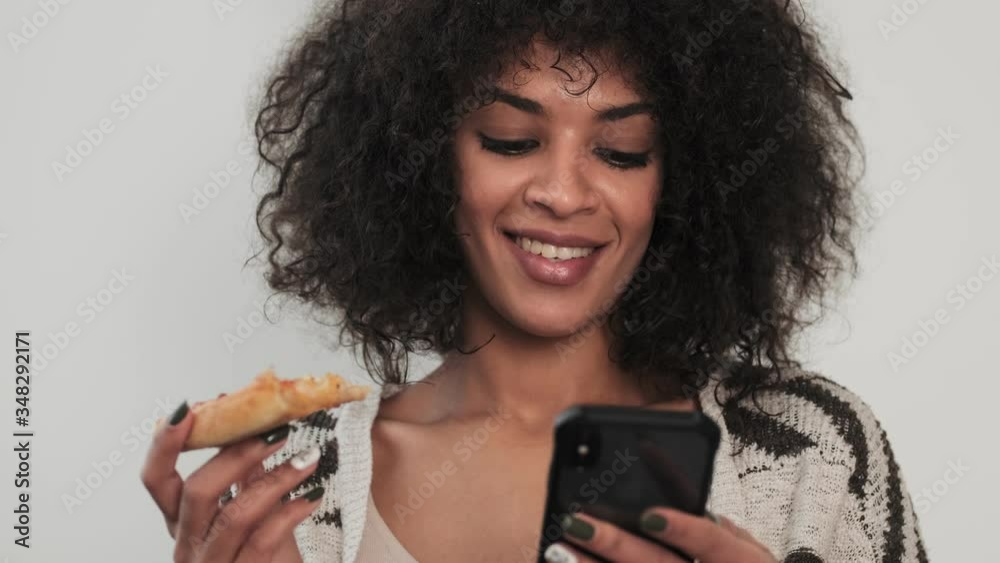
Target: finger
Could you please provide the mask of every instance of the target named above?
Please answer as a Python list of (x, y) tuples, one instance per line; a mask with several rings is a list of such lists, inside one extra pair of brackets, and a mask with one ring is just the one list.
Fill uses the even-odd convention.
[[(303, 563), (302, 555), (298, 548), (298, 544), (293, 529), (289, 529), (282, 536), (279, 540), (279, 545), (269, 561), (273, 562), (298, 563)], [(292, 527), (294, 528), (301, 520), (293, 522)], [(305, 517), (310, 517), (311, 512), (308, 512)]]
[(545, 560), (550, 563), (591, 563), (596, 561), (578, 550), (571, 547), (567, 544), (563, 543), (552, 543), (546, 550), (544, 554)]
[(173, 529), (178, 517), (183, 480), (176, 470), (176, 463), (185, 441), (191, 430), (193, 417), (189, 415), (189, 408), (187, 402), (183, 402), (171, 415), (158, 421), (152, 444), (147, 454), (141, 473), (141, 481), (162, 513), (173, 536)]
[(718, 520), (718, 525), (729, 531), (745, 541), (756, 544), (761, 547), (764, 547), (749, 532), (737, 525), (728, 518), (724, 516), (715, 515)]
[(284, 444), (290, 428), (287, 424), (265, 433), (221, 448), (216, 455), (189, 476), (182, 489), (177, 530), (176, 560), (187, 560), (187, 555), (202, 542), (219, 510), (219, 498), (231, 485), (247, 475), (267, 457), (280, 449)]
[(321, 450), (316, 446), (297, 455), (271, 472), (266, 472), (257, 479), (248, 482), (247, 488), (241, 491), (236, 498), (221, 509), (204, 539), (206, 547), (204, 559), (210, 561), (232, 561), (249, 535), (278, 505), (283, 495), (300, 483), (317, 468)]
[(750, 563), (765, 561), (759, 547), (753, 543), (746, 541), (725, 526), (718, 524), (707, 518), (693, 515), (673, 509), (657, 507), (646, 511), (641, 518), (640, 528), (652, 537), (678, 548), (694, 558), (704, 561), (740, 561)]
[(233, 484), (230, 491), (224, 493), (220, 500), (220, 506), (229, 502), (238, 495), (240, 491), (247, 490), (249, 485), (262, 478), (267, 474), (263, 463), (254, 467), (249, 474), (241, 478)]
[(188, 416), (191, 409), (185, 400), (170, 416), (158, 419), (155, 425), (154, 440), (141, 474), (142, 481), (153, 497), (168, 523), (168, 527), (172, 537), (178, 514), (183, 480), (175, 468), (177, 459), (192, 428), (193, 417)]
[[(274, 555), (288, 553), (299, 554), (294, 537), (293, 529), (317, 508), (324, 493), (323, 487), (316, 487), (305, 494), (282, 505), (280, 509), (272, 513), (254, 530), (243, 544), (234, 563), (266, 563), (277, 559)], [(283, 557), (281, 561), (290, 560)]]
[[(735, 524), (727, 517), (715, 515), (717, 525), (721, 526), (726, 530), (743, 539), (749, 541), (754, 541), (751, 535), (747, 532)], [(706, 516), (711, 520), (710, 513), (706, 512)]]
[(684, 563), (681, 559), (675, 556), (662, 546), (658, 545), (647, 539), (637, 536), (607, 522), (582, 514), (565, 515), (561, 523), (564, 529), (563, 537), (576, 545), (584, 547), (587, 551), (613, 561), (636, 561), (666, 563)]

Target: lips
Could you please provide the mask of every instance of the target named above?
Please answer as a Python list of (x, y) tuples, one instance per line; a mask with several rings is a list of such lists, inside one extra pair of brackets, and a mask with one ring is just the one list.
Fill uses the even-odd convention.
[(519, 231), (530, 238), (529, 232), (539, 237), (538, 242), (544, 240), (547, 246), (557, 240), (561, 246), (580, 245), (575, 248), (594, 248), (588, 255), (564, 259), (551, 259), (531, 252), (516, 244), (518, 235), (508, 232), (503, 236), (504, 244), (514, 256), (523, 272), (528, 278), (543, 284), (559, 286), (570, 286), (578, 284), (583, 280), (603, 254), (606, 243), (595, 243), (594, 239), (572, 235), (551, 236), (552, 233), (531, 230)]
[(598, 248), (607, 244), (607, 241), (603, 241), (596, 238), (584, 235), (571, 233), (558, 233), (541, 229), (512, 229), (503, 231), (510, 238), (515, 239), (520, 236), (555, 246), (570, 247), (581, 247)]

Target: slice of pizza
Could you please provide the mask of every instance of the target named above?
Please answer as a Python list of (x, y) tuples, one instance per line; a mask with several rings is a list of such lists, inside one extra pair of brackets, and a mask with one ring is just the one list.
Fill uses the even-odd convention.
[(245, 439), (317, 411), (331, 408), (347, 402), (364, 399), (370, 390), (368, 386), (355, 385), (332, 373), (319, 377), (309, 375), (300, 378), (284, 380), (277, 377), (271, 368), (261, 373), (247, 386), (231, 394), (224, 394), (215, 399), (197, 402), (191, 405), (191, 412), (194, 416), (193, 427), (186, 441), (182, 451), (211, 447), (220, 447)]

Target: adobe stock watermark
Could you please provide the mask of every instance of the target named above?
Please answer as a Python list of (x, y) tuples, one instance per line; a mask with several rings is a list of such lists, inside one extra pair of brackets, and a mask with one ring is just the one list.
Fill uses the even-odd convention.
[(891, 13), (888, 19), (883, 18), (878, 20), (878, 28), (883, 38), (886, 43), (890, 38), (890, 36), (900, 31), (910, 20), (929, 0), (903, 0), (902, 2), (894, 3), (892, 7)]
[[(493, 96), (497, 87), (498, 75), (491, 73), (484, 76), (477, 77), (473, 83), (472, 92), (439, 115), (437, 121), (440, 125), (428, 134), (426, 138), (412, 142), (406, 147), (404, 156), (398, 158), (398, 163), (395, 170), (386, 170), (383, 177), (386, 184), (390, 186), (400, 185), (406, 186), (407, 182), (422, 171), (427, 164), (433, 161), (440, 147), (447, 142), (452, 132), (459, 128), (466, 116), (494, 101)], [(543, 15), (555, 22), (569, 16), (575, 11), (578, 0), (566, 0), (560, 5), (558, 13), (548, 9)], [(623, 125), (614, 122), (605, 124), (601, 131), (601, 139), (608, 141), (618, 137)], [(563, 184), (568, 181), (562, 173), (559, 179), (552, 182), (554, 184)], [(583, 160), (582, 151), (575, 160), (585, 167), (587, 162)]]
[[(93, 153), (116, 129), (116, 122), (110, 117), (104, 117), (99, 120), (94, 128), (85, 128), (81, 130), (82, 139), (71, 145), (65, 145), (65, 157), (61, 160), (52, 160), (51, 168), (57, 180), (61, 183), (65, 177), (81, 166), (85, 157)], [(114, 98), (110, 104), (110, 111), (117, 119), (119, 123), (127, 119), (148, 97), (150, 93), (158, 88), (169, 74), (163, 71), (159, 65), (152, 66), (146, 65), (144, 75), (138, 84)]]
[(949, 492), (953, 486), (961, 480), (971, 468), (963, 463), (961, 459), (948, 462), (948, 467), (941, 479), (935, 480), (930, 487), (923, 487), (914, 497), (914, 505), (916, 510), (919, 515), (923, 516)]
[[(92, 295), (87, 297), (78, 304), (75, 311), (84, 326), (93, 322), (100, 313), (107, 309), (124, 290), (135, 280), (135, 276), (128, 273), (126, 267), (111, 271), (111, 276), (105, 286)], [(32, 367), (35, 373), (42, 373), (51, 362), (63, 351), (68, 347), (72, 339), (80, 336), (82, 327), (79, 321), (68, 321), (62, 328), (54, 333), (47, 333), (48, 341), (40, 347), (33, 357)]]
[(266, 303), (258, 299), (253, 302), (254, 309), (247, 314), (238, 316), (235, 320), (235, 329), (222, 333), (222, 339), (227, 348), (230, 353), (234, 352), (235, 348), (245, 343), (264, 322), (267, 311), (266, 307)]
[(375, 16), (364, 29), (355, 28), (348, 37), (348, 41), (343, 48), (345, 52), (354, 55), (361, 55), (375, 37), (382, 33), (395, 16), (401, 12), (403, 7), (401, 0), (392, 0), (388, 5), (379, 10)]
[(10, 31), (7, 35), (8, 41), (14, 53), (18, 54), (20, 50), (39, 34), (41, 30), (48, 26), (51, 21), (62, 12), (62, 7), (68, 5), (71, 0), (38, 0), (36, 3), (39, 9), (30, 15), (22, 17), (20, 21), (20, 27), (15, 31)]
[[(701, 392), (705, 390), (711, 381), (709, 373), (735, 374), (735, 369), (744, 363), (743, 362), (714, 352), (708, 352), (710, 362), (706, 366), (697, 369), (697, 373), (694, 380), (682, 384), (681, 391), (687, 399), (697, 399)], [(775, 310), (768, 308), (758, 318), (747, 321), (739, 328), (739, 333), (745, 337), (752, 339), (760, 327), (777, 327), (780, 319)]]
[[(578, 181), (576, 177), (568, 170), (564, 168), (559, 171), (558, 176), (550, 181), (541, 188), (541, 194), (534, 197), (540, 205), (524, 207), (512, 216), (512, 226), (515, 230), (528, 226), (532, 226), (536, 220), (548, 213), (544, 208), (549, 208), (562, 189)], [(622, 136), (624, 126), (620, 123), (610, 122), (603, 125), (600, 131), (599, 137), (604, 143), (609, 143)], [(589, 154), (590, 146), (579, 147), (573, 156), (572, 166), (579, 168), (579, 174), (584, 175), (591, 163)]]
[(750, 0), (734, 0), (734, 9), (722, 9), (717, 16), (706, 24), (706, 29), (688, 37), (683, 54), (675, 51), (671, 54), (675, 65), (680, 71), (693, 66), (696, 59), (717, 40), (722, 36), (726, 28), (734, 22), (738, 16), (750, 6)]
[[(597, 477), (592, 477), (580, 487), (577, 496), (586, 500), (588, 505), (593, 505), (599, 500), (601, 495), (605, 493), (613, 487), (621, 475), (625, 474), (640, 458), (630, 454), (628, 448), (624, 450), (615, 450), (615, 455), (608, 467), (599, 473)], [(567, 506), (567, 513), (559, 514), (548, 514), (552, 521), (543, 528), (542, 534), (550, 543), (561, 537), (563, 532), (562, 519), (567, 516), (581, 511), (583, 505), (574, 501)], [(536, 546), (521, 546), (521, 553), (526, 562), (534, 563), (537, 559), (539, 552)]]
[(170, 414), (180, 405), (169, 398), (163, 400), (155, 399), (156, 406), (150, 416), (145, 418), (137, 425), (132, 425), (121, 434), (119, 441), (125, 452), (120, 449), (114, 449), (107, 455), (98, 460), (90, 463), (94, 470), (83, 477), (77, 477), (74, 482), (76, 486), (71, 493), (63, 493), (61, 499), (68, 514), (72, 515), (86, 500), (92, 497), (95, 491), (108, 481), (118, 467), (123, 464), (128, 454), (133, 453), (142, 445), (150, 441), (151, 437), (155, 432), (157, 421)]
[(220, 22), (224, 21), (225, 17), (236, 10), (236, 9), (244, 4), (244, 0), (213, 0), (212, 6)]
[(905, 194), (910, 186), (918, 182), (944, 154), (950, 150), (960, 136), (953, 131), (951, 127), (937, 129), (938, 135), (918, 154), (912, 156), (903, 163), (901, 170), (908, 182), (898, 178), (891, 182), (888, 189), (877, 192), (864, 210), (865, 214), (870, 218), (880, 218), (896, 202), (897, 198)]
[(439, 490), (444, 487), (449, 477), (455, 475), (464, 463), (471, 459), (475, 453), (482, 449), (492, 436), (502, 428), (506, 420), (511, 418), (512, 414), (501, 406), (490, 410), (490, 415), (483, 424), (474, 431), (465, 435), (454, 443), (451, 451), (457, 457), (458, 463), (450, 458), (443, 461), (438, 468), (431, 471), (425, 471), (423, 475), (424, 479), (419, 485), (409, 487), (406, 503), (396, 502), (393, 507), (395, 515), (401, 523), (414, 514)]
[(407, 319), (408, 325), (414, 332), (422, 332), (426, 330), (430, 320), (443, 314), (454, 304), (456, 304), (468, 286), (461, 281), (460, 277), (457, 277), (453, 280), (446, 280), (442, 289), (438, 297), (434, 299), (426, 306), (420, 305), (417, 311), (413, 312)]
[[(942, 327), (951, 321), (948, 309), (943, 307), (937, 309), (929, 320), (918, 319), (918, 329), (911, 335), (902, 338), (898, 349), (888, 353), (887, 358), (894, 372), (898, 372), (901, 365), (905, 365), (915, 358), (919, 351), (928, 345), (931, 339), (941, 331)], [(996, 254), (981, 258), (981, 265), (978, 269), (976, 275), (970, 277), (964, 282), (949, 290), (945, 297), (947, 303), (952, 304), (952, 312), (960, 311), (980, 293), (987, 282), (993, 279), (1000, 271), (1000, 261)]]
[(428, 162), (432, 161), (440, 147), (448, 141), (450, 134), (460, 126), (466, 114), (470, 113), (482, 107), (486, 104), (485, 100), (491, 97), (491, 93), (495, 91), (495, 77), (491, 75), (477, 79), (471, 95), (467, 96), (447, 110), (439, 117), (439, 121), (443, 124), (437, 127), (429, 134), (429, 138), (412, 142), (407, 148), (405, 157), (399, 158), (396, 170), (385, 170), (384, 179), (387, 185), (394, 186), (398, 184), (405, 186), (408, 180), (417, 175)]
[(228, 529), (242, 517), (245, 511), (257, 495), (252, 493), (268, 486), (272, 486), (278, 483), (273, 471), (267, 471), (248, 480), (242, 490), (223, 505), (217, 517), (213, 520), (208, 532), (204, 537), (193, 535), (189, 538), (189, 544), (195, 554), (202, 552), (214, 542), (222, 532)]
[[(431, 157), (440, 145), (446, 141), (446, 130), (438, 127), (427, 141), (413, 143), (407, 158), (400, 161), (397, 172), (387, 171), (385, 175), (388, 184), (403, 183), (409, 177), (416, 174)], [(426, 329), (428, 319), (438, 316), (447, 310), (446, 306), (455, 301), (467, 287), (456, 279), (453, 283), (447, 281), (440, 298), (436, 299), (427, 307), (414, 312), (408, 319), (409, 326), (415, 327), (417, 331)], [(484, 92), (492, 90), (492, 83), (490, 79), (481, 79), (474, 90), (478, 93), (466, 98), (464, 102), (456, 105), (453, 111), (446, 114), (447, 127), (454, 128), (461, 124), (460, 108), (472, 111), (483, 104)], [(576, 180), (566, 169), (560, 171), (559, 175), (542, 188), (542, 194), (537, 199), (544, 206), (548, 206), (554, 198), (553, 194)], [(511, 217), (511, 227), (516, 230), (531, 225), (546, 212), (536, 206), (521, 209)], [(623, 126), (614, 122), (603, 125), (599, 137), (606, 142), (612, 141), (620, 136)], [(580, 167), (583, 172), (590, 163), (587, 156), (587, 147), (582, 147), (574, 157), (574, 165)]]
[[(252, 159), (247, 157), (254, 154), (255, 142), (251, 140), (243, 140), (237, 146), (236, 153), (240, 156), (229, 160), (221, 169), (208, 172), (209, 181), (199, 187), (193, 189), (190, 201), (178, 204), (178, 211), (183, 221), (188, 224), (211, 204), (232, 182), (238, 176), (243, 172), (243, 167), (252, 164)], [(240, 158), (246, 160), (241, 165)]]
[(727, 168), (729, 172), (728, 182), (721, 180), (716, 181), (716, 186), (722, 194), (724, 200), (728, 198), (729, 194), (735, 192), (742, 187), (754, 176), (767, 165), (772, 155), (778, 152), (781, 146), (778, 136), (785, 141), (789, 140), (806, 122), (808, 118), (808, 106), (804, 104), (795, 111), (785, 114), (775, 122), (774, 129), (777, 136), (770, 136), (756, 148), (747, 150), (745, 159), (737, 165), (729, 164)]
[[(658, 271), (664, 268), (672, 254), (668, 251), (661, 247), (649, 249), (642, 264), (629, 276), (619, 279), (614, 286), (614, 294), (603, 302), (597, 311), (587, 311), (587, 321), (580, 327), (575, 330), (568, 342), (560, 341), (555, 346), (560, 359), (564, 364), (568, 357), (584, 345), (586, 339), (595, 333), (598, 329), (606, 324), (611, 315), (621, 302), (626, 299), (641, 285), (648, 282), (652, 277), (652, 272)], [(638, 326), (627, 327), (628, 334), (634, 334), (642, 330), (653, 330), (665, 321), (665, 316), (661, 316), (655, 319), (649, 320)]]
[[(448, 141), (450, 134), (460, 126), (465, 116), (486, 105), (495, 90), (498, 75), (492, 73), (475, 78), (471, 94), (456, 102), (436, 119), (440, 125), (430, 132), (424, 139), (411, 142), (407, 147), (405, 156), (399, 158), (395, 170), (385, 170), (384, 177), (386, 184), (390, 186), (401, 184), (405, 186), (407, 181), (417, 175), (427, 163), (432, 162), (441, 146)], [(355, 30), (344, 47), (346, 51), (353, 54), (360, 54), (377, 35), (382, 32), (391, 20), (402, 11), (402, 0), (393, 0), (377, 14), (374, 25), (367, 29)], [(563, 0), (559, 5), (557, 11), (547, 8), (541, 15), (553, 26), (559, 24), (575, 12), (583, 0)]]
[(584, 0), (564, 0), (558, 5), (558, 10), (554, 10), (550, 8), (546, 8), (542, 15), (548, 22), (550, 26), (555, 26), (563, 23), (576, 11), (578, 7), (584, 3)]

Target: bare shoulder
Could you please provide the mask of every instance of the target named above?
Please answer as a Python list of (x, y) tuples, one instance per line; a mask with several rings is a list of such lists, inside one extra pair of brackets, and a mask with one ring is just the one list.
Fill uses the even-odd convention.
[(439, 421), (445, 416), (449, 401), (445, 389), (444, 373), (440, 368), (418, 381), (392, 385), (380, 401), (375, 419), (376, 424), (391, 421), (419, 425), (428, 425)]

